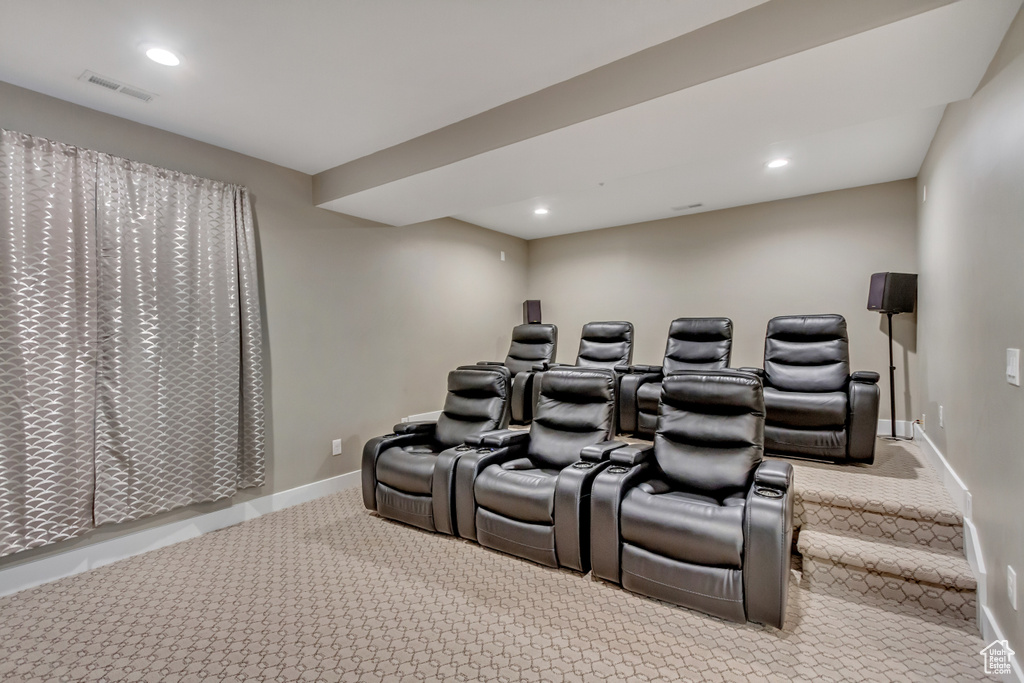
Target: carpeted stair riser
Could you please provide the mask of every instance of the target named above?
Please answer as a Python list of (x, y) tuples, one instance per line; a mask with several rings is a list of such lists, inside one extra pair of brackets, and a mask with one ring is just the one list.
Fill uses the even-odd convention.
[(956, 551), (935, 549), (912, 543), (904, 543), (852, 534), (844, 534), (809, 526), (802, 528), (797, 548), (803, 559), (802, 584), (811, 590), (906, 613), (929, 613), (973, 626), (976, 616), (976, 580), (963, 556)]
[(916, 616), (940, 623), (959, 624), (971, 629), (976, 629), (976, 592), (972, 590), (961, 590), (914, 581), (869, 570), (865, 568), (834, 563), (827, 560), (803, 556), (801, 586), (808, 590), (841, 598), (855, 603), (871, 605), (889, 611)]
[(921, 545), (926, 547), (963, 553), (964, 545), (962, 524), (950, 524), (939, 521), (898, 517), (871, 511), (846, 508), (803, 500), (798, 497), (794, 507), (795, 525), (834, 530), (843, 533), (855, 533), (865, 536)]

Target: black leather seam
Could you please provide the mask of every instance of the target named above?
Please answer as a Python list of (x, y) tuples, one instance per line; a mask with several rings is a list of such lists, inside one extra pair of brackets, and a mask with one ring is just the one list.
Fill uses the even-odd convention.
[(708, 595), (694, 591), (657, 581), (648, 577), (643, 576), (624, 569), (621, 571), (625, 574), (629, 574), (645, 581), (648, 581), (668, 588), (711, 599), (722, 601), (737, 603), (743, 603), (742, 599), (737, 600), (733, 599), (725, 598), (718, 596)]
[[(387, 506), (388, 509), (405, 514), (416, 516), (429, 517), (433, 517), (432, 513), (417, 513), (409, 511), (402, 510), (393, 506)], [(377, 511), (380, 512), (383, 514), (381, 511)]]
[(484, 534), (496, 537), (514, 545), (534, 549), (554, 552), (554, 549), (551, 548), (534, 546), (527, 544), (505, 537), (500, 534), (490, 531), (481, 531), (478, 527), (478, 536)]

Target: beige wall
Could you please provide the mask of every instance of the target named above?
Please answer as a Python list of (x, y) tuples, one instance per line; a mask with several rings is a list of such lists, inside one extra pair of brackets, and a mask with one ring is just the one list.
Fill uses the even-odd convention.
[[(1010, 563), (1024, 581), (1024, 389), (1005, 382), (1006, 348), (1024, 348), (1024, 15), (1018, 14), (977, 93), (969, 100), (949, 105), (919, 175), (919, 200), (927, 187), (927, 200), (920, 204), (920, 373), (914, 392), (926, 420), (926, 431), (973, 494), (973, 516), (986, 563), (988, 603), (1016, 653), (1024, 652), (1024, 596), (1018, 595), (1020, 612), (1008, 606), (1005, 568)], [(944, 427), (938, 426), (938, 405), (944, 406)]]
[[(559, 360), (574, 362), (581, 326), (589, 320), (620, 319), (633, 321), (636, 331), (635, 363), (661, 364), (669, 322), (679, 316), (726, 316), (734, 321), (733, 366), (762, 366), (765, 325), (771, 317), (784, 314), (841, 313), (848, 320), (853, 368), (881, 372), (883, 397), (880, 416), (888, 419), (888, 349), (883, 316), (866, 310), (869, 276), (876, 271), (916, 272), (916, 207), (914, 181), (907, 180), (591, 232), (529, 241), (529, 296), (541, 299), (545, 320), (560, 326)], [(895, 316), (898, 419), (914, 419), (907, 379), (915, 372), (915, 316)]]
[[(403, 228), (380, 227), (316, 208), (311, 203), (312, 178), (304, 174), (0, 82), (0, 126), (207, 177), (248, 186), (254, 195), (268, 341), (269, 433), (268, 484), (236, 498), (262, 495), (359, 469), (361, 446), (371, 437), (385, 432), (404, 415), (438, 409), (444, 398), (446, 372), (460, 364), (505, 357), (512, 327), (519, 322), (526, 289), (526, 241), (449, 219)], [(98, 530), (85, 538), (0, 560), (2, 567), (142, 527), (175, 520), (230, 504), (223, 502), (181, 510), (132, 524)], [(342, 438), (344, 455), (331, 457), (331, 439)]]

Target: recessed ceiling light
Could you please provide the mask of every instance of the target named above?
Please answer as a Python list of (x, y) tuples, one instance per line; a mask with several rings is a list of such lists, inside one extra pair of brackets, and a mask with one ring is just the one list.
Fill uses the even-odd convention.
[(766, 163), (766, 167), (774, 169), (783, 167), (789, 164), (789, 159), (783, 158), (777, 158)]
[(538, 208), (534, 210), (534, 213), (538, 215), (544, 215), (549, 213), (549, 210), (546, 208)]
[(157, 63), (168, 66), (176, 66), (180, 64), (180, 58), (172, 52), (166, 49), (157, 47), (153, 47), (146, 50), (146, 56)]

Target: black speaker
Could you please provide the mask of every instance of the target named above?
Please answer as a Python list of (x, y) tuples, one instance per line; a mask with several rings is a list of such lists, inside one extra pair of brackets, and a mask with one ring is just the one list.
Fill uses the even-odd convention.
[(540, 300), (527, 300), (523, 302), (523, 317), (524, 323), (530, 324), (535, 323), (541, 323), (541, 304)]
[(870, 283), (869, 294), (867, 306), (868, 310), (896, 314), (913, 312), (915, 305), (917, 289), (917, 274), (884, 272), (872, 274)]

